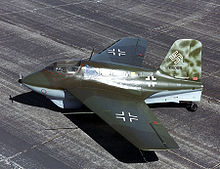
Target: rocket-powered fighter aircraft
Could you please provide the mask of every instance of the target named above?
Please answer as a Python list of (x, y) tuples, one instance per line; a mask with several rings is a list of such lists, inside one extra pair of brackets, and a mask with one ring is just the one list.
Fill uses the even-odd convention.
[(198, 40), (188, 39), (182, 39), (175, 41), (158, 70), (150, 70), (141, 66), (147, 45), (147, 41), (141, 38), (122, 38), (103, 51), (93, 56), (88, 59), (75, 61), (71, 60), (65, 60), (52, 63), (44, 69), (20, 79), (19, 82), (34, 91), (44, 95), (60, 108), (66, 109), (70, 109), (78, 108), (84, 104), (101, 118), (114, 129), (135, 146), (142, 151), (152, 150), (178, 148), (177, 144), (158, 120), (147, 104), (162, 103), (187, 103), (187, 108), (192, 111), (196, 111), (197, 105), (193, 102), (199, 102), (200, 100), (203, 87), (201, 83), (201, 55), (202, 45)]

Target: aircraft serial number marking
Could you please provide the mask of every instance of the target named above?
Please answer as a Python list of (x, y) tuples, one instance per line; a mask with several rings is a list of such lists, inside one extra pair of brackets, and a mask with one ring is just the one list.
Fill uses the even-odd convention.
[[(115, 116), (116, 114), (116, 118), (121, 119), (125, 122), (126, 120), (125, 114), (123, 110), (121, 113), (121, 114), (116, 113)], [(136, 115), (132, 115), (129, 111), (128, 114), (129, 122), (133, 122), (133, 120), (138, 120), (138, 119)]]
[(172, 65), (174, 66), (169, 66), (168, 69), (179, 70), (181, 69), (182, 71), (182, 66), (178, 66)]

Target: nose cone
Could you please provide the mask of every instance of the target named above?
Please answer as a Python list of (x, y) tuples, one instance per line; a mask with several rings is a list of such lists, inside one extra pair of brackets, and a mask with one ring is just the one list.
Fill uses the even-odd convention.
[(18, 82), (22, 84), (22, 79), (19, 79)]
[(29, 75), (22, 79), (19, 79), (19, 83), (23, 83), (25, 85), (35, 86), (38, 87), (49, 87), (49, 82), (43, 71), (39, 71)]

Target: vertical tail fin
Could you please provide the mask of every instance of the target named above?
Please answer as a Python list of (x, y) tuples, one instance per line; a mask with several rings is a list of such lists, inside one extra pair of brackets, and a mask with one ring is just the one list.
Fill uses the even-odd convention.
[(201, 77), (201, 61), (202, 45), (200, 41), (192, 39), (180, 39), (176, 41), (175, 41), (171, 47), (164, 60), (160, 66), (160, 70), (164, 73), (170, 76), (177, 78), (199, 81), (200, 81)]

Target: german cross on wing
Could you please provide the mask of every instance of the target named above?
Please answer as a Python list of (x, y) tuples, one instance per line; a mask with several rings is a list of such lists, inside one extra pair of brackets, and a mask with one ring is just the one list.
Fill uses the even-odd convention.
[(126, 54), (126, 52), (125, 51), (121, 51), (121, 49), (109, 49), (108, 52), (108, 54), (112, 54), (114, 57), (116, 55), (121, 56), (125, 56)]
[[(117, 119), (122, 119), (125, 123), (126, 119), (124, 111), (122, 111), (121, 114), (115, 113), (117, 114), (115, 114)], [(127, 121), (129, 118), (129, 122), (133, 122), (133, 120), (138, 120), (137, 116), (136, 115), (132, 115), (129, 111), (128, 113), (128, 117)]]

